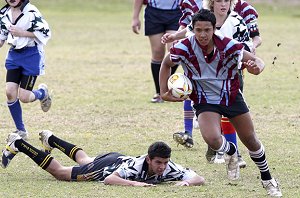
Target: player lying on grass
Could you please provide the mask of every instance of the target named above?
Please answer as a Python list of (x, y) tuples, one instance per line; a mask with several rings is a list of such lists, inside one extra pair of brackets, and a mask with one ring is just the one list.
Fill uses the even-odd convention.
[[(152, 186), (161, 182), (176, 181), (176, 186), (181, 186), (200, 185), (204, 184), (204, 178), (200, 176), (190, 169), (184, 168), (170, 160), (171, 152), (171, 148), (163, 142), (156, 142), (150, 145), (148, 149), (148, 154), (137, 157), (126, 156), (116, 152), (112, 152), (99, 155), (96, 157), (90, 157), (80, 148), (55, 136), (50, 130), (45, 130), (39, 133), (44, 149), (44, 151), (41, 151), (22, 139), (18, 134), (12, 133), (8, 136), (6, 148), (3, 151), (1, 162), (2, 167), (6, 168), (9, 163), (18, 152), (22, 152), (28, 156), (38, 165), (59, 180), (70, 181), (104, 181), (105, 184), (114, 185), (143, 186)], [(63, 166), (49, 154), (53, 148), (58, 148), (70, 158), (79, 164), (77, 166), (67, 167)]]

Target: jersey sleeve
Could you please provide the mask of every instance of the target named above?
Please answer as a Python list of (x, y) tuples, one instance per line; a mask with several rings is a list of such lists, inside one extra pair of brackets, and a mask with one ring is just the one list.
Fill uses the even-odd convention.
[(187, 1), (183, 1), (181, 5), (182, 16), (181, 17), (179, 20), (179, 24), (180, 26), (184, 26), (185, 27), (191, 23), (192, 19), (193, 11), (191, 10), (191, 6), (189, 5)]
[(46, 45), (46, 44), (51, 37), (51, 32), (49, 26), (47, 22), (40, 13), (36, 10), (32, 11), (30, 16), (31, 22), (31, 27), (26, 31), (33, 32), (36, 37), (37, 37), (36, 42)]
[(185, 59), (185, 58), (189, 56), (188, 53), (188, 49), (187, 44), (188, 46), (189, 42), (188, 38), (184, 38), (186, 39), (183, 39), (174, 44), (173, 45), (170, 49), (170, 60), (175, 64), (181, 64), (183, 59), (184, 61)]
[(6, 40), (8, 36), (9, 32), (6, 25), (4, 21), (4, 15), (1, 15), (0, 18), (0, 40)]
[(139, 174), (140, 170), (141, 170), (139, 166), (136, 166), (136, 161), (132, 158), (123, 162), (115, 172), (117, 172), (121, 178), (128, 180), (134, 180)]
[(235, 11), (241, 16), (246, 24), (248, 29), (250, 33), (250, 37), (252, 38), (260, 35), (258, 27), (258, 13), (254, 7), (245, 1), (241, 0), (240, 2), (239, 0), (234, 9), (234, 11)]
[(192, 170), (188, 168), (183, 168), (182, 166), (171, 161), (168, 163), (170, 170), (166, 175), (165, 178), (166, 181), (182, 181), (190, 179), (196, 176), (197, 174)]

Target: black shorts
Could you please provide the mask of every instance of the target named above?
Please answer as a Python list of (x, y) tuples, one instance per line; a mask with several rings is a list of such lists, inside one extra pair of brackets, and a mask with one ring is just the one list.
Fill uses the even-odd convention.
[(144, 21), (145, 19), (145, 35), (147, 36), (161, 33), (165, 33), (168, 30), (175, 30), (177, 31), (179, 27), (179, 20), (182, 14), (181, 10), (180, 9), (172, 10), (165, 10), (154, 8), (150, 6), (147, 6), (145, 10)]
[(198, 115), (204, 112), (214, 112), (224, 116), (230, 119), (236, 116), (249, 112), (249, 109), (246, 104), (241, 93), (238, 93), (235, 101), (232, 105), (228, 106), (221, 105), (215, 104), (200, 104), (194, 105), (194, 107), (196, 111), (196, 115), (198, 118)]
[(84, 165), (80, 166), (74, 166), (72, 170), (71, 176), (71, 180), (74, 181), (103, 181), (105, 177), (103, 176), (104, 171), (105, 168), (110, 166), (114, 164), (119, 160), (118, 157), (123, 156), (122, 154), (115, 152), (110, 152), (112, 153), (101, 154), (103, 155), (98, 155), (94, 160), (94, 161)]

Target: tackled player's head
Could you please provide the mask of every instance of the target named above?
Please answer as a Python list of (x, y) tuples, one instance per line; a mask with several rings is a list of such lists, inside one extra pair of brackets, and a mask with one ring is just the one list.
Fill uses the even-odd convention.
[(148, 155), (150, 159), (154, 159), (155, 157), (166, 158), (170, 158), (171, 154), (171, 149), (166, 143), (159, 141), (160, 142), (156, 142), (150, 145), (148, 149)]
[(146, 160), (148, 164), (148, 175), (151, 176), (155, 174), (158, 175), (162, 175), (165, 170), (170, 159), (171, 153), (171, 149), (166, 143), (162, 142), (156, 142), (152, 144), (151, 144), (149, 148), (148, 149), (148, 155), (146, 158)]

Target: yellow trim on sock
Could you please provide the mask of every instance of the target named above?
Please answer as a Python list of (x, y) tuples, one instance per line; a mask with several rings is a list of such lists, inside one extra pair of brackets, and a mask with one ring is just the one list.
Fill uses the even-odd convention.
[(49, 155), (48, 154), (40, 165), (41, 168), (42, 166), (42, 169), (49, 160), (51, 156)]
[(73, 157), (72, 157), (74, 153), (78, 147), (76, 146), (72, 148), (70, 152), (69, 157), (73, 159)]

